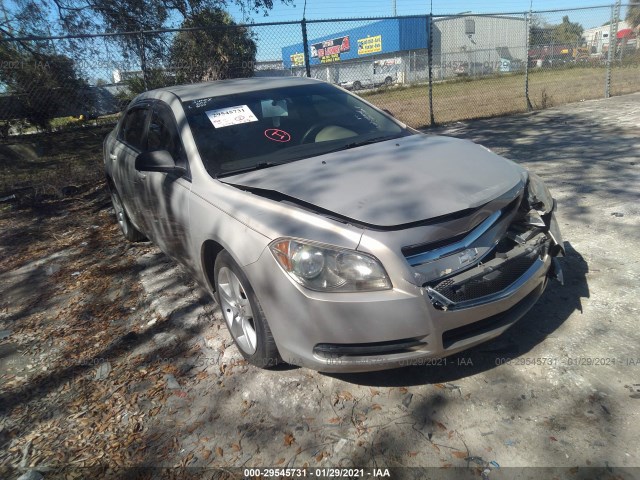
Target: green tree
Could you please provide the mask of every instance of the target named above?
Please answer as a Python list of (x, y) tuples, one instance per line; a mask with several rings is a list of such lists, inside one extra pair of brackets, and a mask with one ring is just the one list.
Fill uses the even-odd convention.
[(163, 87), (175, 84), (175, 76), (170, 72), (164, 69), (157, 68), (147, 69), (145, 76), (133, 76), (124, 81), (127, 88), (115, 94), (122, 109), (139, 94), (145, 91)]
[[(137, 32), (175, 27), (208, 12), (219, 10), (227, 4), (226, 0), (33, 0), (16, 0), (11, 2), (2, 2), (4, 19), (0, 19), (0, 35), (7, 37), (17, 37), (29, 35), (48, 36), (52, 34), (80, 34), (100, 32), (122, 33), (127, 32)], [(144, 35), (138, 34), (114, 36), (107, 40), (117, 46), (121, 57), (126, 61), (140, 65), (143, 75), (143, 83), (151, 83), (148, 77), (150, 69), (163, 68), (171, 42), (168, 36), (155, 34)], [(249, 22), (253, 14), (267, 14), (273, 7), (273, 0), (234, 0), (234, 4), (239, 6), (243, 14), (243, 21)], [(104, 51), (97, 47), (92, 51), (86, 48), (89, 42), (78, 40), (64, 42), (64, 47), (73, 58), (91, 60)], [(292, 4), (294, 0), (279, 0), (285, 4)], [(55, 22), (50, 21), (52, 17), (56, 18)]]
[[(20, 36), (20, 34), (41, 35), (64, 33), (119, 32), (132, 32), (173, 26), (203, 11), (223, 7), (227, 4), (226, 0), (47, 0), (15, 0), (10, 2), (2, 1), (2, 14), (0, 20), (0, 32)], [(273, 8), (273, 0), (237, 0), (232, 2), (240, 7), (247, 21), (251, 14), (265, 14)], [(292, 4), (293, 0), (280, 0), (286, 4)], [(56, 17), (57, 22), (51, 22), (51, 16)]]
[(88, 106), (83, 104), (82, 96), (88, 86), (76, 73), (73, 60), (65, 56), (52, 53), (32, 51), (25, 51), (14, 46), (4, 44), (0, 54), (0, 80), (9, 94), (15, 99), (19, 109), (13, 115), (26, 118), (30, 123), (44, 129), (48, 128), (51, 120), (58, 116), (84, 113)]
[(584, 29), (580, 23), (576, 22), (570, 22), (569, 17), (564, 15), (562, 22), (553, 28), (553, 38), (555, 42), (560, 44), (567, 43), (574, 44), (581, 40)]
[(530, 19), (530, 37), (529, 42), (530, 46), (545, 45), (551, 43), (553, 27), (548, 24), (543, 18), (536, 14), (533, 14)]
[(257, 48), (253, 35), (247, 28), (237, 26), (228, 13), (221, 9), (216, 8), (204, 10), (192, 15), (183, 22), (181, 27), (187, 29), (197, 28), (203, 30), (183, 31), (178, 33), (173, 42), (170, 55), (171, 63), (171, 68), (175, 73), (175, 79), (177, 83), (186, 83), (252, 76)]

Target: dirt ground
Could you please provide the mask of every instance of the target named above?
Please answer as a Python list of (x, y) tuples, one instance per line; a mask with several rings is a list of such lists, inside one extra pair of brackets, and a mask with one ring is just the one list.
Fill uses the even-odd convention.
[[(100, 185), (31, 207), (15, 203), (0, 204), (0, 414), (0, 477), (13, 479), (31, 468), (48, 478), (134, 478), (161, 478), (242, 478), (242, 467), (309, 467), (308, 476), (331, 476), (317, 468), (339, 467), (390, 468), (391, 478), (524, 478), (640, 479), (639, 417), (640, 395), (639, 265), (640, 231), (640, 93), (605, 100), (589, 101), (533, 113), (451, 125), (437, 132), (473, 139), (542, 175), (559, 202), (558, 218), (568, 251), (564, 260), (565, 286), (553, 283), (526, 317), (499, 339), (433, 365), (357, 375), (329, 375), (287, 365), (269, 372), (246, 365), (232, 343), (216, 306), (183, 270), (149, 243), (127, 245), (117, 230), (105, 188)], [(171, 467), (166, 470), (134, 470), (130, 467)]]

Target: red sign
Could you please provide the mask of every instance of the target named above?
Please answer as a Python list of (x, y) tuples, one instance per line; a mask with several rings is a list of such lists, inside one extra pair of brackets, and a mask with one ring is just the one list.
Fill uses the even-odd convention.
[(278, 142), (289, 142), (291, 138), (290, 134), (283, 130), (274, 128), (272, 129), (268, 129), (264, 131), (264, 135), (269, 139)]

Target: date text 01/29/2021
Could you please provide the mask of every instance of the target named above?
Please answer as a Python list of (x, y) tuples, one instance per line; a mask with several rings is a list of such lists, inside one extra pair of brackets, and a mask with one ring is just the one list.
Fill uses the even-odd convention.
[(298, 478), (312, 477), (321, 478), (365, 478), (369, 477), (378, 478), (390, 478), (390, 473), (388, 468), (373, 468), (369, 469), (359, 468), (317, 468), (313, 469), (307, 468), (246, 468), (243, 472), (244, 479), (248, 480), (273, 477)]

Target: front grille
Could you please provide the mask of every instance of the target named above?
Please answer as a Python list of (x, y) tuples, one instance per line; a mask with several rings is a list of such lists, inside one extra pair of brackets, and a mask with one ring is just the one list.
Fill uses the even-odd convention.
[(505, 261), (496, 266), (479, 269), (480, 273), (471, 276), (462, 275), (444, 280), (431, 288), (455, 303), (463, 302), (476, 299), (497, 293), (508, 287), (521, 277), (534, 263), (539, 254), (537, 248)]

